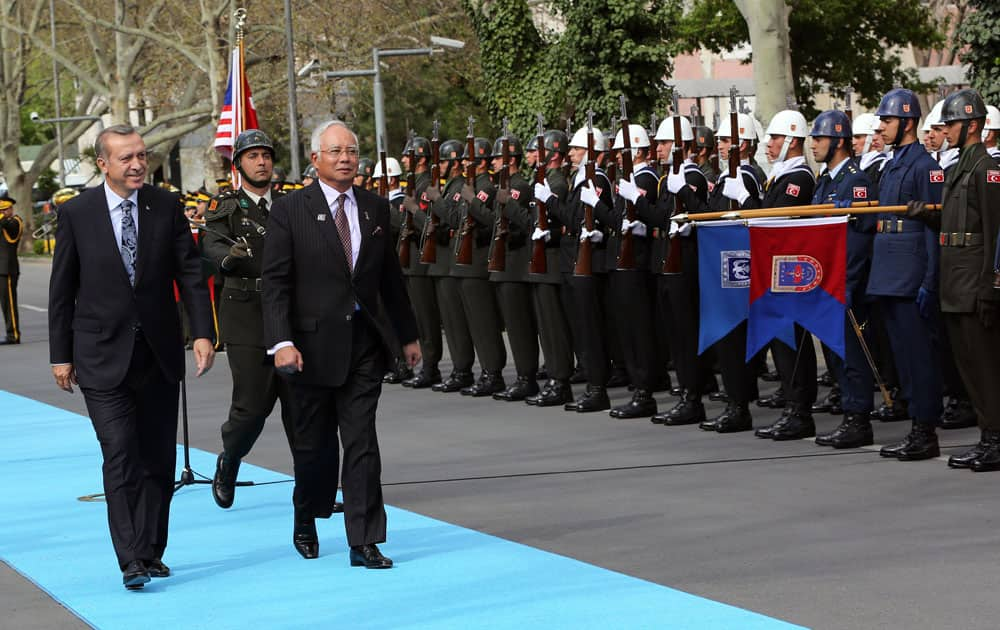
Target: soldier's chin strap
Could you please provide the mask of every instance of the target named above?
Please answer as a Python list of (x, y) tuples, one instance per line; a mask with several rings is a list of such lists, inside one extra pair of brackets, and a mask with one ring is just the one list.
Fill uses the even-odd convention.
[(874, 136), (872, 135), (865, 135), (865, 141), (863, 147), (862, 155), (866, 154), (870, 151)]
[(775, 162), (781, 162), (785, 161), (787, 154), (790, 145), (794, 139), (792, 136), (786, 135), (783, 142), (781, 150)]
[(892, 143), (893, 146), (900, 146), (904, 136), (907, 123), (910, 120), (914, 120), (914, 124), (916, 124), (916, 119), (901, 118), (900, 116), (897, 132), (894, 140)]
[[(831, 142), (824, 158), (819, 161), (823, 162), (828, 164), (833, 158), (836, 151), (841, 145), (842, 141), (844, 143), (849, 142), (843, 138), (838, 138), (830, 137)], [(866, 149), (867, 152), (867, 146)]]
[[(962, 122), (961, 129), (958, 140), (956, 146), (960, 149), (964, 147), (967, 139), (968, 139), (968, 130), (971, 120), (966, 120)], [(943, 142), (942, 151), (947, 147), (947, 139)]]

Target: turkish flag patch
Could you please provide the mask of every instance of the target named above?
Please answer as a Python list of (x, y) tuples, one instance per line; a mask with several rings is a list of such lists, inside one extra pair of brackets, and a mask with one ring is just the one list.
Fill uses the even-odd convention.
[(477, 195), (477, 197), (480, 201), (485, 203), (488, 199), (488, 194), (484, 191), (480, 191)]
[(987, 183), (1000, 184), (1000, 170), (988, 170), (986, 174), (986, 179)]
[(929, 171), (929, 181), (932, 183), (943, 183), (945, 180), (945, 175), (943, 170), (936, 170), (932, 171)]
[(429, 199), (426, 194), (426, 192), (425, 192), (421, 194), (421, 201), (429, 203), (430, 200)]
[(520, 196), (520, 191), (517, 189), (512, 189), (510, 192), (510, 197), (515, 200), (518, 200)]
[(455, 193), (453, 197), (453, 201), (458, 202), (461, 198), (461, 193)]
[(853, 199), (867, 199), (867, 192), (868, 192), (866, 187), (853, 187)]
[(798, 197), (800, 193), (800, 186), (790, 183), (789, 183), (786, 189), (786, 194), (794, 197)]

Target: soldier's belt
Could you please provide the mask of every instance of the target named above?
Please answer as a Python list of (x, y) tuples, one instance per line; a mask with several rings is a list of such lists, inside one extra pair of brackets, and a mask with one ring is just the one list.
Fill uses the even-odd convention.
[(230, 277), (224, 277), (224, 287), (244, 291), (253, 291), (260, 292), (262, 289), (262, 278)]
[(920, 232), (924, 230), (924, 224), (917, 222), (908, 222), (901, 218), (897, 219), (879, 219), (877, 222), (876, 231), (882, 233), (893, 233), (916, 232)]
[(977, 233), (958, 233), (960, 232), (947, 233), (943, 232), (939, 234), (939, 244), (943, 247), (964, 247), (980, 245), (984, 244), (983, 234)]

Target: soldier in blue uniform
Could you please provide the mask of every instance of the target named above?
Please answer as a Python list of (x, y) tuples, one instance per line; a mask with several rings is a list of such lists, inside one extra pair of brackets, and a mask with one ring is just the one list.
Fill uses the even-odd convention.
[[(882, 212), (878, 216), (868, 294), (877, 297), (882, 309), (904, 396), (908, 401), (913, 424), (910, 433), (900, 442), (883, 447), (879, 453), (884, 457), (893, 457), (903, 461), (934, 458), (940, 454), (935, 426), (943, 410), (940, 365), (935, 350), (934, 337), (939, 334), (938, 307), (939, 249), (937, 232), (920, 221)], [(911, 201), (940, 203), (944, 177), (943, 170), (917, 141), (917, 127), (921, 111), (916, 95), (910, 90), (896, 88), (885, 94), (876, 113), (880, 120), (879, 131), (886, 143), (894, 146), (893, 158), (885, 166), (879, 188), (881, 205), (906, 204)]]
[[(811, 131), (813, 155), (817, 162), (826, 164), (827, 168), (818, 180), (812, 204), (832, 203), (844, 207), (855, 201), (874, 201), (877, 197), (877, 190), (868, 174), (861, 169), (857, 159), (850, 157), (852, 126), (846, 114), (834, 109), (819, 114)], [(849, 316), (845, 320), (845, 356), (842, 360), (831, 352), (828, 366), (840, 385), (844, 420), (833, 432), (816, 435), (816, 444), (838, 448), (856, 448), (874, 443), (869, 415), (873, 408), (872, 384), (873, 375)], [(847, 229), (846, 306), (862, 325), (868, 318), (868, 300), (865, 294), (871, 261), (876, 220), (874, 214), (858, 214), (850, 218)]]

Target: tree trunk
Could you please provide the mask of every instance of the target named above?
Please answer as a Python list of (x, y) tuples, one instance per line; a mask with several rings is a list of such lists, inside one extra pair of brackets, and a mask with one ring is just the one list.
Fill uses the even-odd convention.
[(791, 10), (785, 0), (733, 0), (747, 23), (751, 43), (756, 102), (756, 114), (765, 125), (775, 113), (786, 108), (786, 97), (795, 97), (790, 53), (789, 16)]

